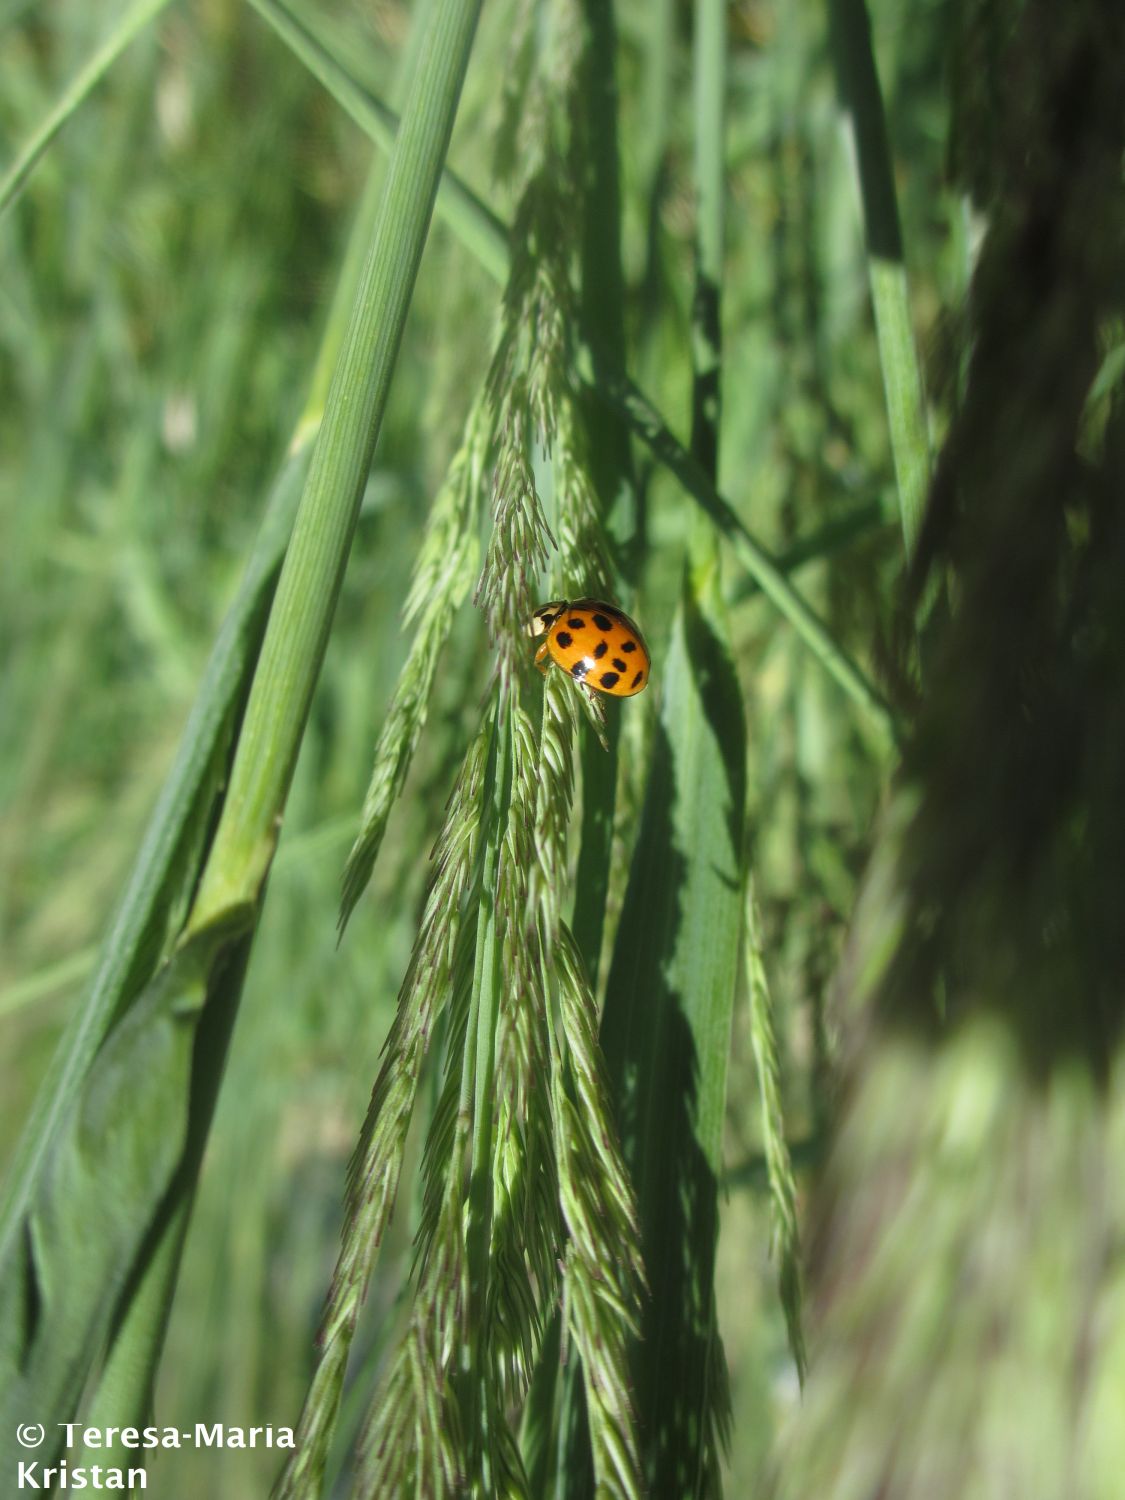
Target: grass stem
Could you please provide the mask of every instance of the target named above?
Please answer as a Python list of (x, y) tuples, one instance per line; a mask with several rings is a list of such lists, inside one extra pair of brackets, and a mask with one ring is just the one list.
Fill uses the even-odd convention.
[(0, 215), (6, 210), (20, 193), (38, 162), (56, 137), (102, 80), (115, 61), (168, 4), (170, 0), (136, 0), (118, 17), (106, 38), (83, 65), (0, 179)]
[(479, 13), (480, 0), (441, 0), (431, 11), (427, 43), (406, 104), (373, 241), (331, 388), (261, 653), (221, 819), (192, 916), (192, 927), (199, 929), (227, 912), (256, 904), (272, 859), (287, 792), (327, 639), (363, 491), (381, 423)]
[(869, 277), (907, 559), (913, 556), (929, 483), (931, 459), (923, 382), (912, 327), (906, 266), (886, 121), (865, 0), (832, 0), (831, 21), (841, 95), (850, 128), (866, 233)]

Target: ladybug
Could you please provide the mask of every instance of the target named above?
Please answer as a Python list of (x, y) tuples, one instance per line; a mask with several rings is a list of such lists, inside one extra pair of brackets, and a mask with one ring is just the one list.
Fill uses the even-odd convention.
[(546, 636), (534, 659), (541, 672), (546, 672), (548, 657), (586, 689), (626, 698), (640, 692), (647, 684), (651, 667), (649, 651), (639, 628), (622, 610), (604, 601), (586, 598), (575, 601), (559, 600), (540, 605), (534, 612), (526, 630), (530, 636)]

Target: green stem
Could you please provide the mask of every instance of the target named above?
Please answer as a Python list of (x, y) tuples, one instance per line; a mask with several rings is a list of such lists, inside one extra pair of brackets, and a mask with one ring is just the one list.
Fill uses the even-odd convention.
[(112, 65), (138, 35), (168, 4), (170, 0), (135, 0), (134, 4), (117, 19), (109, 35), (79, 71), (0, 180), (0, 215), (14, 201), (40, 159), (56, 136), (100, 82)]
[(906, 269), (885, 115), (872, 44), (871, 28), (864, 0), (832, 0), (831, 21), (841, 96), (852, 135), (866, 234), (869, 276), (907, 559), (913, 556), (930, 479), (931, 461), (923, 382), (912, 330)]
[(332, 384), (254, 680), (221, 819), (189, 925), (195, 931), (227, 913), (257, 903), (276, 845), (282, 813), (314, 687), (321, 665), (364, 486), (377, 439), (478, 18), (481, 0), (439, 0), (430, 17), (426, 45), (406, 103), (371, 249)]
[[(798, 536), (774, 559), (779, 569), (788, 575), (814, 563), (830, 558), (892, 523), (896, 518), (896, 504), (889, 499), (887, 505), (876, 499), (848, 508), (826, 523)], [(729, 602), (742, 604), (761, 591), (753, 577), (746, 576), (740, 579), (730, 590)]]

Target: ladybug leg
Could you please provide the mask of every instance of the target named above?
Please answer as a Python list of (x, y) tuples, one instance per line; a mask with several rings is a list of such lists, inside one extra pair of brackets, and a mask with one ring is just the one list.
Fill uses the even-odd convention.
[(534, 658), (534, 664), (542, 675), (546, 675), (549, 665), (548, 645), (545, 640), (538, 650)]

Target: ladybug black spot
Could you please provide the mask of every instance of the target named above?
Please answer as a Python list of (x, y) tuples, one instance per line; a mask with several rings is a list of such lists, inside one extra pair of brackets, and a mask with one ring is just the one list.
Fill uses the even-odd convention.
[(613, 621), (600, 613), (595, 613), (592, 618), (595, 626), (599, 629), (607, 632), (613, 628)]
[(633, 679), (631, 686), (635, 688), (642, 680), (644, 675), (643, 671), (638, 671)]
[(586, 676), (589, 669), (587, 662), (584, 660), (580, 660), (573, 665), (570, 670), (572, 677), (580, 681)]
[(609, 648), (607, 642), (603, 640), (595, 647), (592, 653), (595, 659), (600, 659), (605, 656)]
[(624, 653), (632, 653), (637, 649), (637, 645), (635, 641), (631, 639), (624, 641), (621, 648)]
[(559, 631), (555, 638), (558, 645), (564, 650), (568, 648), (572, 645), (572, 636), (564, 631)]
[(626, 663), (618, 658), (614, 658), (612, 662), (613, 667), (620, 673), (624, 673), (626, 670)]
[(567, 625), (572, 630), (581, 629), (585, 627), (585, 620), (581, 617), (575, 616), (567, 620)]
[(607, 689), (612, 688), (616, 685), (619, 679), (619, 675), (615, 672), (604, 672), (600, 679), (601, 685)]

